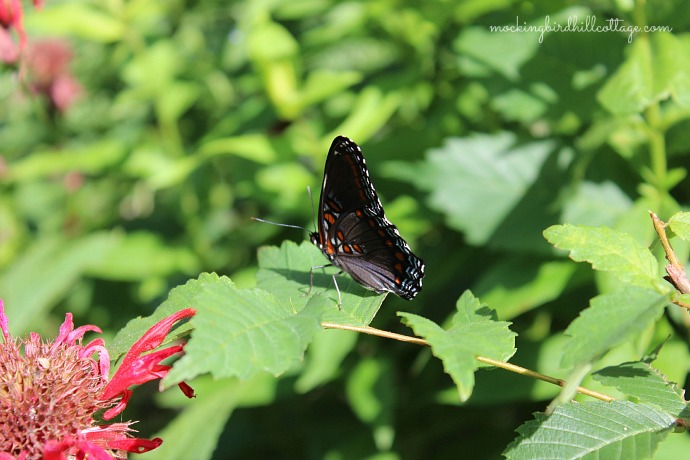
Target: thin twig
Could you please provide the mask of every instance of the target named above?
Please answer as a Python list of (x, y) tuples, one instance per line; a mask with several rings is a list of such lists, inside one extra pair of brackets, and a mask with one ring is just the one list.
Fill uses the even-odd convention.
[[(665, 252), (665, 256), (669, 263), (665, 268), (668, 275), (665, 279), (674, 286), (676, 290), (682, 294), (686, 294), (690, 293), (690, 281), (687, 276), (685, 268), (678, 259), (668, 239), (665, 228), (666, 224), (658, 218), (654, 212), (649, 211), (655, 229), (658, 235)], [(673, 303), (690, 311), (690, 305), (678, 299), (670, 299)]]
[[(430, 346), (429, 341), (415, 337), (395, 333), (366, 326), (353, 326), (327, 322), (323, 322), (321, 326), (327, 329), (336, 329), (353, 331), (420, 345), (426, 346)], [(479, 361), (488, 364), (522, 375), (534, 378), (556, 385), (563, 387), (566, 385), (566, 381), (548, 376), (516, 365), (481, 356), (474, 357)], [(607, 402), (615, 401), (615, 398), (583, 387), (577, 387), (577, 392)]]
[(671, 246), (669, 241), (665, 230), (666, 224), (658, 218), (658, 216), (654, 212), (650, 211), (649, 212), (653, 222), (653, 225), (658, 235), (665, 252), (666, 258), (672, 265), (680, 269), (684, 269), (683, 265), (680, 262), (676, 256)]

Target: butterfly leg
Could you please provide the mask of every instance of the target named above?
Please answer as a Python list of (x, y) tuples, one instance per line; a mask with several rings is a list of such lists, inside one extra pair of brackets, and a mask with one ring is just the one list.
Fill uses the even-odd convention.
[[(309, 295), (313, 287), (313, 273), (315, 269), (321, 269), (333, 266), (333, 264), (326, 264), (328, 265), (316, 266), (311, 267), (310, 272), (310, 283), (309, 290), (303, 295), (305, 296)], [(332, 276), (333, 281), (338, 295), (338, 308), (341, 309), (342, 303), (341, 298), (341, 294), (336, 279), (337, 276), (341, 275), (343, 272), (342, 270)]]
[(313, 271), (316, 269), (321, 269), (326, 268), (332, 266), (332, 264), (326, 264), (328, 265), (316, 266), (312, 266), (310, 269), (310, 283), (309, 290), (304, 294), (305, 296), (309, 295), (313, 287)]
[(343, 273), (343, 271), (339, 271), (339, 272), (333, 275), (332, 276), (333, 282), (335, 286), (338, 296), (338, 306), (339, 310), (342, 310), (341, 292), (340, 292), (336, 277)]

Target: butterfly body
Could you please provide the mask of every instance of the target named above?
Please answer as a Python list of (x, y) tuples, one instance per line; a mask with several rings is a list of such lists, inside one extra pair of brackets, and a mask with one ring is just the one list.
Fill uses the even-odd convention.
[(346, 137), (338, 136), (332, 143), (326, 162), (319, 206), (318, 221), (318, 231), (310, 234), (310, 239), (322, 252), (328, 260), (366, 288), (378, 293), (389, 291), (409, 301), (421, 290), (425, 267), (423, 261), (413, 254), (407, 243), (400, 235), (397, 228), (386, 217), (382, 206), (370, 179), (365, 160), (358, 145)]

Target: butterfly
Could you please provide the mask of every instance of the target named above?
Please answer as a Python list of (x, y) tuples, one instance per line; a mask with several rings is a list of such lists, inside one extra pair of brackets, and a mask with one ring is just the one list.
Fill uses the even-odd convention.
[[(354, 141), (339, 135), (332, 143), (326, 160), (318, 212), (318, 231), (310, 233), (310, 239), (321, 251), (330, 263), (349, 275), (364, 287), (378, 293), (391, 292), (409, 301), (421, 290), (425, 267), (423, 261), (414, 254), (395, 226), (387, 219), (370, 177), (361, 149)], [(340, 292), (336, 284), (340, 305)]]

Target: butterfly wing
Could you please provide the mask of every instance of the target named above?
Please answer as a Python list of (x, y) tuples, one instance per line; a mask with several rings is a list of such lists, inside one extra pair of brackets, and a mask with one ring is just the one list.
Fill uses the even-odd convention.
[(396, 228), (385, 216), (383, 208), (371, 182), (364, 158), (358, 145), (347, 138), (338, 135), (332, 143), (326, 162), (319, 207), (318, 233), (312, 234), (311, 239), (331, 262), (349, 274), (362, 285), (377, 292), (389, 291), (409, 300), (421, 290), (424, 267), (422, 260), (415, 256)]

